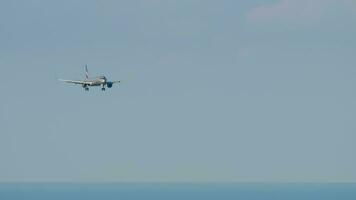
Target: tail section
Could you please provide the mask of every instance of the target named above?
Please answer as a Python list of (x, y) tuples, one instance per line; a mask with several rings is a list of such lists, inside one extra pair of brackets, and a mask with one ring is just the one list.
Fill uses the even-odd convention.
[(86, 77), (86, 79), (89, 79), (89, 74), (87, 65), (85, 65)]

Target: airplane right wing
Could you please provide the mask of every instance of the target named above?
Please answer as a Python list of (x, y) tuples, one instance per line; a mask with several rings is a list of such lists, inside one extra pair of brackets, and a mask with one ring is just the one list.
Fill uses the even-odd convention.
[(59, 81), (66, 82), (67, 83), (80, 84), (84, 85), (82, 84), (86, 84), (86, 82), (84, 81), (71, 80), (67, 80), (59, 79)]

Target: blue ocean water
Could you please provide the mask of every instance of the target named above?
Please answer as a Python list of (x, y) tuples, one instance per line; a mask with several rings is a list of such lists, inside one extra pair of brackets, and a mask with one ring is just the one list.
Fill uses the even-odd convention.
[(356, 184), (211, 184), (167, 184), (161, 183), (143, 184), (139, 183), (119, 184), (46, 184), (16, 184), (0, 184), (0, 200), (95, 200), (201, 200), (295, 200), (356, 200)]

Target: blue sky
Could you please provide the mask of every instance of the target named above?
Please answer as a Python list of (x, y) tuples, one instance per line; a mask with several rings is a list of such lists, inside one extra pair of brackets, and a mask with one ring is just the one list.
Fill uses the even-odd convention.
[[(4, 1), (0, 2), (0, 71), (2, 75), (0, 87), (0, 182), (23, 181), (117, 182), (128, 181), (211, 181), (306, 182), (356, 182), (355, 92), (356, 62), (356, 2), (351, 0), (254, 0), (248, 1), (174, 0), (96, 1), (92, 0), (62, 1)], [(106, 74), (109, 78), (124, 80), (119, 88), (114, 88), (103, 93), (95, 87), (88, 93), (78, 86), (68, 85), (58, 82), (58, 78), (74, 79), (83, 78), (86, 63), (92, 75)]]

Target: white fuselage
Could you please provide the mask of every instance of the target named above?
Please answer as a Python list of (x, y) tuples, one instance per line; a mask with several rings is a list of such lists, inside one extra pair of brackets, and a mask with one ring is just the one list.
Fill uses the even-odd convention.
[(107, 77), (101, 76), (99, 77), (98, 77), (94, 79), (90, 79), (84, 80), (85, 84), (82, 85), (89, 86), (101, 86), (105, 85), (107, 81), (106, 78)]

